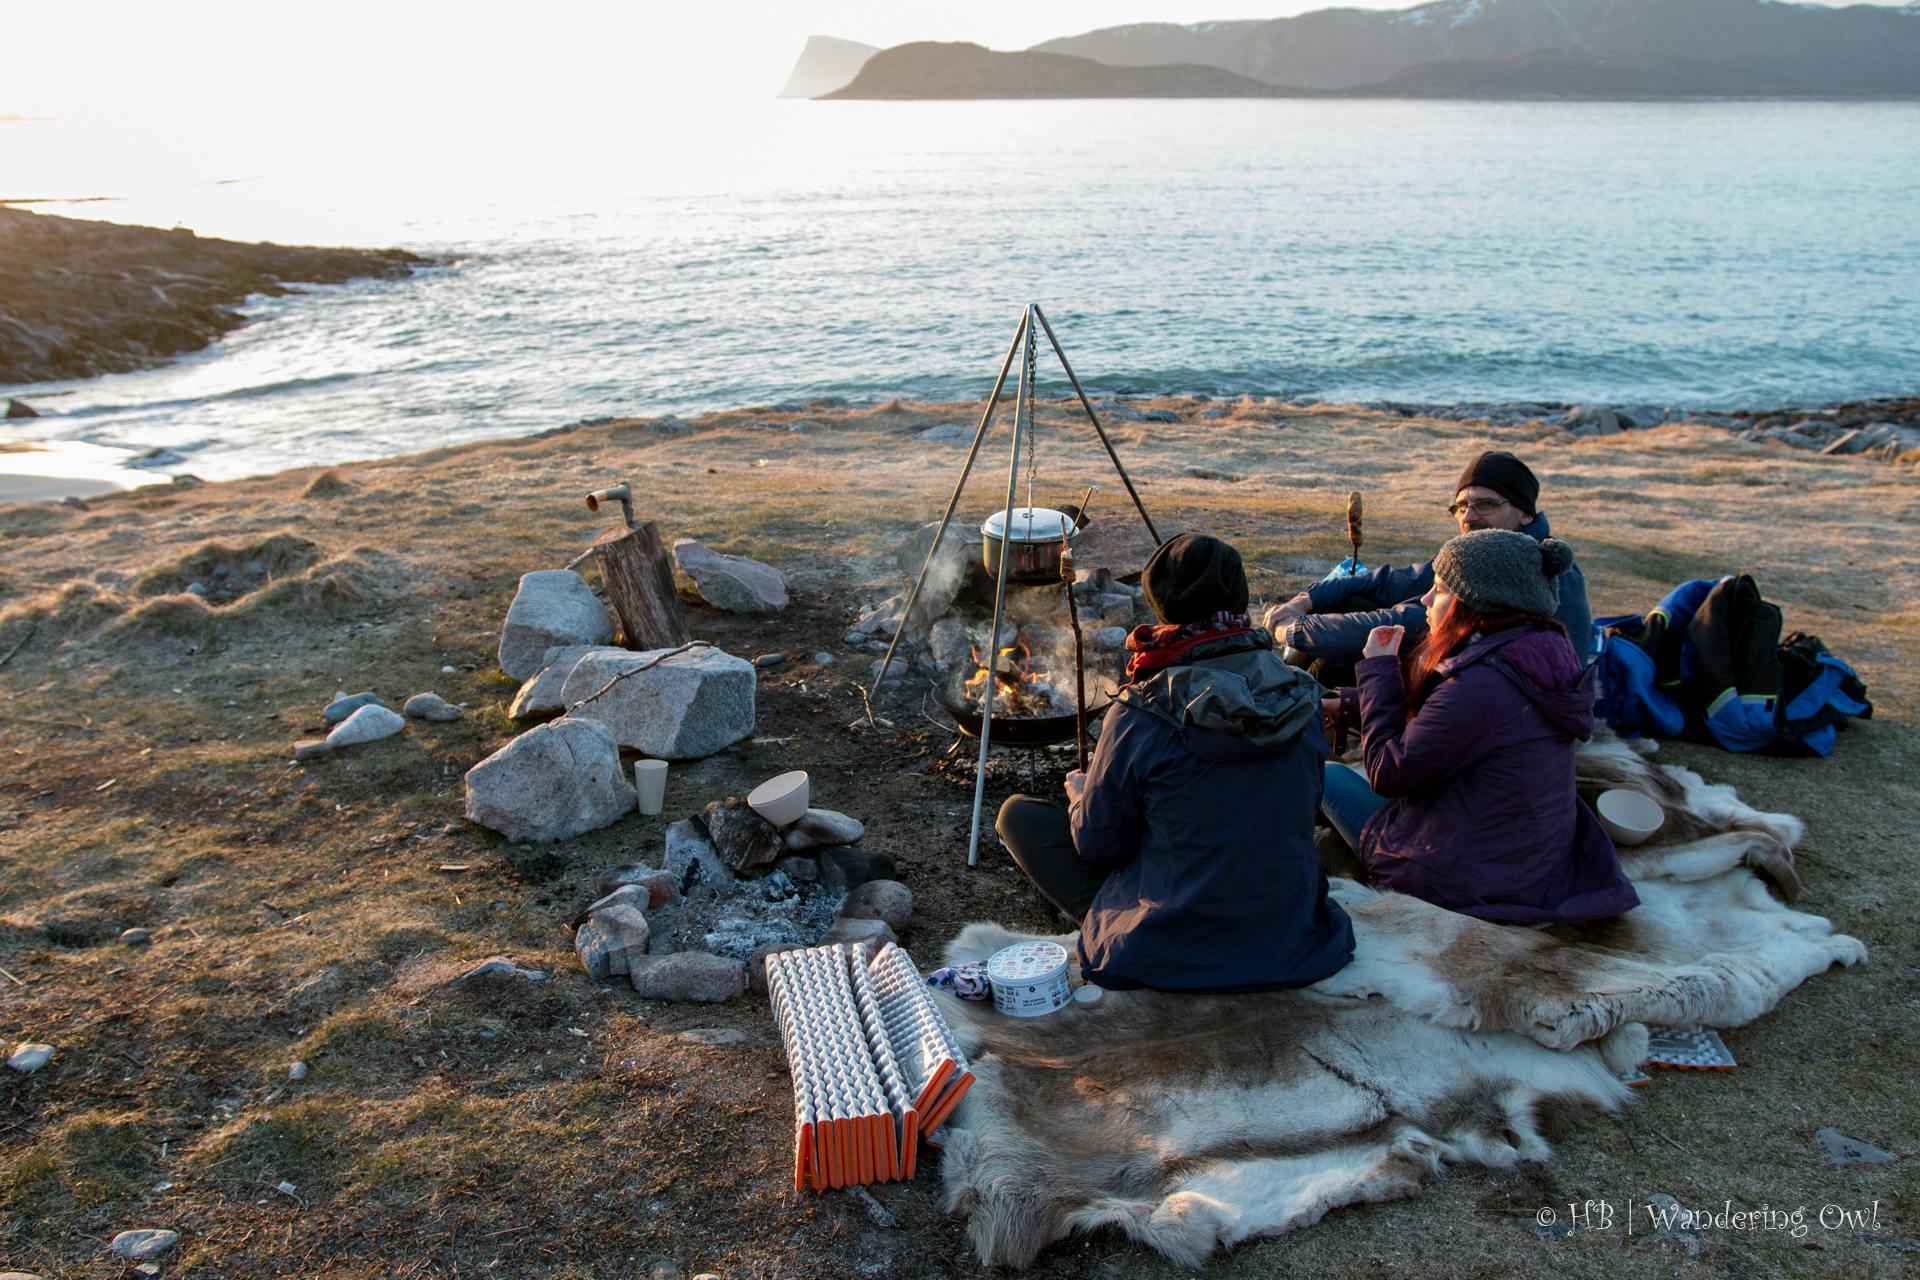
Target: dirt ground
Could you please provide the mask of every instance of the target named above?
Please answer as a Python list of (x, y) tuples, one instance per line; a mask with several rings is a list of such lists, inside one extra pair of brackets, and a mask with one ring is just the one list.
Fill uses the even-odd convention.
[[(812, 772), (817, 803), (857, 815), (917, 898), (906, 944), (924, 968), (967, 920), (1050, 928), (1041, 900), (990, 845), (969, 871), (967, 771), (936, 769), (951, 740), (913, 698), (878, 708), (891, 727), (851, 730), (871, 658), (840, 643), (849, 620), (893, 588), (892, 551), (904, 532), (938, 516), (966, 450), (915, 439), (929, 424), (972, 421), (978, 406), (900, 405), (712, 414), (683, 435), (623, 422), (261, 479), (0, 510), (0, 1037), (53, 1043), (59, 1055), (32, 1076), (0, 1071), (0, 1266), (64, 1278), (126, 1275), (104, 1246), (121, 1229), (177, 1229), (166, 1276), (638, 1276), (662, 1260), (727, 1277), (978, 1277), (962, 1224), (942, 1215), (936, 1170), (860, 1198), (792, 1192), (790, 1082), (764, 1000), (669, 1006), (586, 981), (563, 929), (607, 864), (659, 857), (665, 822), (789, 767)], [(1884, 463), (1798, 454), (1700, 427), (1593, 440), (1328, 407), (1164, 401), (1180, 424), (1119, 426), (1113, 435), (1162, 533), (1204, 528), (1240, 544), (1264, 598), (1283, 599), (1341, 556), (1346, 489), (1368, 494), (1368, 560), (1424, 558), (1451, 530), (1443, 508), (1462, 461), (1485, 446), (1516, 449), (1544, 478), (1543, 509), (1579, 552), (1597, 613), (1642, 611), (1678, 579), (1741, 570), (1863, 672), (1878, 710), (1824, 761), (1747, 758), (1681, 745), (1661, 752), (1807, 822), (1804, 905), (1868, 944), (1868, 964), (1815, 977), (1771, 1015), (1725, 1037), (1743, 1065), (1732, 1075), (1662, 1074), (1625, 1115), (1575, 1120), (1544, 1167), (1452, 1170), (1414, 1199), (1355, 1210), (1215, 1258), (1211, 1275), (1903, 1276), (1920, 1271), (1917, 913), (1920, 673), (1920, 475)], [(671, 774), (668, 810), (547, 847), (517, 847), (463, 821), (461, 774), (515, 732), (493, 646), (519, 573), (566, 564), (603, 525), (580, 502), (586, 489), (625, 479), (664, 532), (769, 561), (788, 574), (794, 604), (771, 619), (689, 609), (695, 633), (741, 655), (790, 654), (761, 678), (754, 738)], [(1136, 568), (1148, 545), (1091, 434), (1053, 404), (1044, 409), (1035, 499), (1057, 504), (1104, 483), (1084, 563)], [(307, 766), (289, 759), (335, 689), (402, 697), (430, 688), (470, 710)], [(1658, 1192), (1696, 1208), (1805, 1210), (1807, 1231), (1708, 1228), (1692, 1246), (1625, 1225)], [(1060, 1243), (1033, 1270), (1048, 1277), (1170, 1277), (1183, 1272), (1114, 1236)], [(974, 524), (1003, 499), (1004, 431), (967, 488), (959, 516)], [(1908, 1158), (1834, 1168), (1814, 1143), (1827, 1125)], [(553, 974), (547, 984), (449, 982), (497, 953)], [(745, 1030), (746, 1044), (702, 1045), (678, 1037), (698, 1026)], [(1056, 785), (1058, 756), (1030, 784)]]

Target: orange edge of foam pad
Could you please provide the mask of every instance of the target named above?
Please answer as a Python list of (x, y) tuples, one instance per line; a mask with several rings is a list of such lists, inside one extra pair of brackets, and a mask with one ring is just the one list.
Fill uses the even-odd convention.
[(825, 1190), (824, 1148), (824, 1138), (820, 1122), (814, 1122), (812, 1129), (811, 1159), (809, 1166), (809, 1179), (812, 1187), (816, 1192)]
[(966, 1072), (959, 1077), (953, 1089), (940, 1102), (930, 1117), (923, 1131), (929, 1134), (937, 1130), (960, 1100), (970, 1088), (974, 1078), (971, 1072)]
[(885, 1123), (889, 1118), (876, 1115), (871, 1118), (869, 1128), (869, 1147), (871, 1155), (871, 1165), (876, 1183), (888, 1181), (887, 1169)]
[(796, 1141), (795, 1168), (794, 1175), (796, 1192), (806, 1188), (811, 1141), (811, 1124), (803, 1122), (798, 1125)]
[[(942, 1088), (954, 1070), (956, 1065), (951, 1058), (943, 1058), (916, 1100), (915, 1109), (924, 1113), (939, 1096)], [(930, 1131), (930, 1127), (923, 1127), (923, 1131)]]
[(875, 1153), (878, 1120), (876, 1116), (869, 1115), (862, 1118), (860, 1124), (860, 1157), (861, 1181), (864, 1185), (876, 1181)]
[(906, 1112), (902, 1141), (902, 1180), (911, 1180), (916, 1170), (918, 1139), (918, 1109), (911, 1108)]

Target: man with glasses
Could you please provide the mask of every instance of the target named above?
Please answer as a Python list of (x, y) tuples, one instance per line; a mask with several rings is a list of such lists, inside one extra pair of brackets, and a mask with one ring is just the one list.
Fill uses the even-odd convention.
[[(1263, 622), (1279, 643), (1296, 652), (1292, 659), (1310, 666), (1323, 684), (1351, 684), (1351, 671), (1375, 626), (1404, 625), (1408, 649), (1427, 627), (1421, 599), (1435, 582), (1432, 561), (1404, 567), (1383, 567), (1369, 573), (1325, 579), (1287, 602), (1267, 609)], [(1463, 534), (1483, 529), (1517, 531), (1541, 542), (1552, 534), (1546, 515), (1537, 510), (1539, 480), (1523, 462), (1509, 452), (1484, 452), (1469, 463), (1460, 477), (1449, 509)], [(1582, 573), (1576, 564), (1558, 578), (1559, 606), (1555, 613), (1584, 664), (1592, 660), (1591, 616)]]

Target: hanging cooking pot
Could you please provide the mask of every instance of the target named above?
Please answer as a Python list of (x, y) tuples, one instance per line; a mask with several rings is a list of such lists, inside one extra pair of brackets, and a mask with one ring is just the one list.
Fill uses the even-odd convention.
[(1060, 557), (1078, 531), (1073, 518), (1061, 511), (1047, 508), (1017, 507), (1012, 509), (1010, 522), (1006, 511), (995, 511), (982, 525), (982, 559), (988, 574), (998, 576), (1003, 549), (1008, 558), (1007, 579), (1018, 582), (1060, 582)]

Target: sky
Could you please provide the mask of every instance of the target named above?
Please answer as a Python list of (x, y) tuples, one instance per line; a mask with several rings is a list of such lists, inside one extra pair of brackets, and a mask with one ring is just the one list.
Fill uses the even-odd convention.
[[(1322, 0), (968, 0), (557, 0), (535, 5), (484, 0), (173, 0), (64, 0), (0, 5), (0, 48), (8, 52), (0, 86), (0, 113), (119, 123), (135, 128), (244, 126), (318, 127), (326, 121), (551, 118), (574, 112), (625, 112), (635, 103), (657, 104), (670, 113), (679, 104), (767, 98), (778, 92), (809, 33), (833, 35), (883, 47), (915, 39), (972, 40), (999, 49), (1023, 48), (1050, 38), (1131, 22), (1278, 17), (1329, 6)], [(1347, 7), (1406, 8), (1409, 0), (1346, 0)]]

